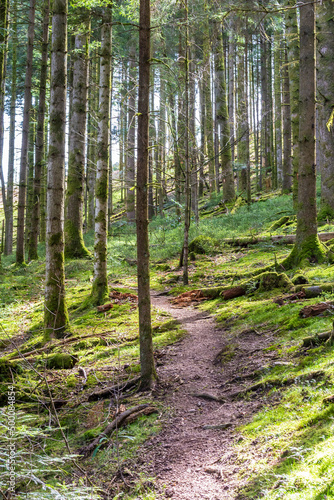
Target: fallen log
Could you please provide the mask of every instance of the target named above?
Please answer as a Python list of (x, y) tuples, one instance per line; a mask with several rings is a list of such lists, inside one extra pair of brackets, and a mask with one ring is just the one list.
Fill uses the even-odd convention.
[(322, 302), (324, 303), (320, 303), (303, 307), (299, 312), (299, 316), (305, 318), (316, 316), (320, 315), (327, 311), (333, 311), (334, 307), (334, 302)]
[[(249, 245), (265, 242), (269, 242), (287, 244), (291, 244), (295, 243), (296, 237), (295, 233), (288, 235), (278, 235), (261, 237), (257, 237), (251, 236), (253, 237), (235, 238), (228, 238), (223, 240), (223, 243), (231, 246), (235, 246), (246, 247)], [(334, 233), (318, 233), (318, 236), (321, 242), (326, 242), (334, 238)]]
[(330, 331), (321, 333), (321, 334), (314, 336), (310, 336), (303, 339), (303, 342), (302, 347), (310, 348), (315, 347), (320, 344), (328, 341), (333, 338), (334, 332), (333, 330)]
[(132, 415), (137, 413), (137, 417), (143, 414), (141, 410), (146, 410), (147, 414), (153, 413), (158, 411), (156, 407), (152, 407), (148, 404), (142, 404), (129, 409), (121, 413), (105, 428), (103, 432), (88, 445), (84, 447), (79, 450), (79, 454), (85, 456), (89, 456), (93, 452), (95, 448), (99, 447), (100, 448), (107, 444), (107, 438), (114, 430), (123, 426), (126, 424), (126, 419)]
[(307, 285), (309, 286), (301, 285), (297, 285), (293, 288), (295, 292), (304, 291), (306, 299), (307, 298), (314, 298), (318, 296), (322, 295), (323, 292), (333, 293), (334, 291), (334, 283), (323, 283), (325, 284), (317, 285)]
[(112, 386), (110, 386), (98, 391), (95, 391), (89, 395), (87, 401), (95, 401), (100, 399), (107, 398), (114, 395), (131, 388), (138, 384), (139, 384), (141, 378), (140, 376), (126, 382), (117, 384)]
[(223, 300), (228, 300), (242, 296), (246, 294), (247, 292), (246, 288), (241, 286), (237, 286), (221, 292), (221, 296), (225, 299)]

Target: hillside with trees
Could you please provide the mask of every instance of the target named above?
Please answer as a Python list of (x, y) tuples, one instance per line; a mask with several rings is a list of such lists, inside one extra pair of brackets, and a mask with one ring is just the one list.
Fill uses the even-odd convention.
[(295, 2), (291, 0), (179, 0), (126, 0), (122, 1), (86, 0), (2, 0), (0, 7), (0, 333), (0, 498), (9, 499), (231, 499), (334, 499), (333, 436), (334, 396), (333, 312), (334, 277), (333, 87), (334, 3), (330, 0)]

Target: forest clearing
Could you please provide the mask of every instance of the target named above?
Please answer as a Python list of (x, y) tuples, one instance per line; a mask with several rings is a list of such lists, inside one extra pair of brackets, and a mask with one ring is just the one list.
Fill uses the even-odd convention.
[(334, 499), (334, 353), (334, 184), (333, 180), (334, 62), (334, 2), (328, 0), (301, 1), (285, 0), (172, 0), (72, 0), (1, 0), (0, 9), (0, 333), (0, 499), (115, 500), (203, 500), (321, 500)]

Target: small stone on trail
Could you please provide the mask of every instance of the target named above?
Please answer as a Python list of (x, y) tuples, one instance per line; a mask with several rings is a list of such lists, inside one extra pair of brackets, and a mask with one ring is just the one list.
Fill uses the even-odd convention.
[(223, 430), (228, 428), (232, 426), (232, 423), (221, 423), (223, 424), (211, 425), (205, 425), (202, 427), (204, 431), (205, 430)]
[(169, 488), (168, 488), (165, 493), (166, 498), (170, 498), (173, 497), (174, 493), (173, 489)]

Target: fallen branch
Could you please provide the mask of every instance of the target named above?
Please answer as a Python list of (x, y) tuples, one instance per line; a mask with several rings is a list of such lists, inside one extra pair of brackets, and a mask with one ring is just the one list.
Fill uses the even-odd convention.
[(144, 410), (148, 411), (150, 407), (150, 413), (158, 412), (155, 407), (151, 407), (147, 404), (141, 404), (143, 405), (138, 405), (123, 412), (116, 417), (104, 430), (94, 441), (88, 445), (84, 447), (79, 450), (79, 454), (85, 456), (89, 456), (94, 450), (97, 446), (102, 447), (107, 443), (107, 439), (101, 441), (112, 433), (112, 431), (126, 424), (126, 419), (133, 414), (137, 414), (137, 417), (141, 415), (141, 411)]
[[(52, 350), (58, 347), (61, 347), (68, 344), (94, 337), (99, 337), (103, 338), (107, 336), (105, 332), (99, 334), (95, 333), (77, 337), (72, 337), (64, 340), (60, 342), (49, 344), (41, 348), (35, 349), (31, 351), (27, 352), (21, 351), (21, 354), (10, 358), (12, 360), (18, 359), (23, 357), (26, 358), (30, 356), (36, 355), (49, 350)], [(106, 333), (116, 333), (114, 331)]]
[(221, 296), (225, 299), (223, 300), (228, 300), (242, 296), (246, 294), (246, 288), (241, 286), (238, 286), (234, 287), (224, 291), (222, 291)]
[(332, 329), (331, 331), (325, 332), (315, 336), (312, 336), (304, 338), (303, 341), (302, 347), (310, 348), (315, 347), (320, 344), (329, 341), (333, 338), (334, 331)]
[(87, 401), (95, 401), (100, 399), (107, 398), (120, 392), (131, 388), (140, 383), (141, 377), (139, 376), (124, 383), (120, 383), (112, 386), (110, 386), (102, 390), (96, 391), (89, 395)]

